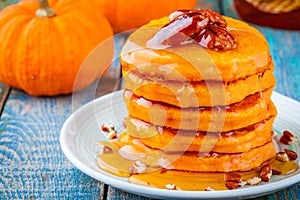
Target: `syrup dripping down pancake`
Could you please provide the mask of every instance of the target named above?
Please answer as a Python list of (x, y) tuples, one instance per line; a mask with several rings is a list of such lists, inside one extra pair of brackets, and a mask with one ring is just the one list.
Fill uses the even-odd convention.
[(168, 127), (173, 129), (194, 130), (214, 132), (224, 132), (247, 127), (277, 114), (276, 108), (270, 99), (272, 89), (269, 89), (263, 92), (263, 98), (260, 98), (260, 93), (248, 96), (243, 101), (224, 107), (216, 107), (214, 111), (211, 107), (189, 108), (184, 109), (157, 101), (151, 101), (135, 95), (130, 91), (125, 91), (123, 96), (130, 116), (155, 125)]
[[(245, 128), (228, 132), (218, 133), (197, 132), (191, 131), (175, 130), (161, 127), (157, 127), (150, 124), (134, 118), (128, 117), (126, 120), (126, 132), (120, 135), (119, 143), (123, 145), (130, 144), (135, 146), (136, 139), (148, 147), (155, 149), (162, 149), (165, 151), (175, 152), (194, 151), (199, 151), (204, 144), (210, 144), (211, 142), (215, 143), (211, 151), (219, 153), (240, 153), (262, 145), (272, 140), (272, 125), (274, 121), (274, 117), (262, 121)], [(209, 133), (211, 137), (206, 137)]]
[(125, 88), (134, 92), (135, 95), (142, 96), (147, 99), (155, 101), (159, 99), (168, 104), (183, 108), (192, 107), (223, 106), (232, 104), (241, 101), (249, 95), (275, 86), (275, 78), (272, 73), (273, 70), (268, 70), (263, 73), (250, 76), (244, 79), (241, 79), (227, 83), (221, 82), (204, 81), (187, 83), (187, 82), (159, 80), (139, 74), (137, 71), (133, 70), (124, 77), (126, 81)]

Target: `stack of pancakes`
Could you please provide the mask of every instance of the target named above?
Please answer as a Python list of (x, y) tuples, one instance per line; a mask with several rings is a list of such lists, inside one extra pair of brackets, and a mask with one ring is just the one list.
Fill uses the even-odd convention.
[(267, 42), (260, 32), (243, 22), (225, 17), (228, 29), (237, 42), (237, 47), (231, 50), (221, 51), (202, 47), (195, 43), (165, 48), (152, 48), (149, 43), (160, 29), (169, 22), (168, 18), (154, 20), (137, 30), (130, 36), (125, 44), (121, 53), (121, 61), (123, 73), (126, 82), (123, 97), (127, 105), (129, 115), (126, 119), (126, 132), (121, 135), (119, 141), (120, 146), (131, 146), (140, 152), (151, 152), (160, 151), (169, 162), (172, 169), (190, 171), (213, 172), (225, 172), (251, 169), (259, 166), (264, 162), (275, 156), (275, 150), (272, 140), (272, 125), (277, 112), (270, 98), (273, 89), (275, 85), (275, 79), (272, 73), (274, 66), (269, 51)]

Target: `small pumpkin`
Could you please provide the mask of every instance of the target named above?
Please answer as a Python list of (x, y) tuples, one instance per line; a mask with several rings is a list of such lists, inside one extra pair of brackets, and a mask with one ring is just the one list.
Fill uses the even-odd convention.
[(175, 10), (182, 9), (190, 9), (196, 7), (197, 0), (97, 0), (100, 4), (106, 17), (107, 17), (111, 24), (115, 33), (126, 31), (132, 29), (137, 28), (149, 22), (150, 20), (162, 17), (168, 15)]
[[(0, 12), (0, 81), (10, 86), (22, 89), (32, 95), (38, 95), (49, 96), (63, 94), (67, 94), (73, 92), (73, 87), (77, 73), (88, 54), (101, 42), (113, 36), (113, 31), (107, 19), (98, 11), (98, 5), (94, 6), (93, 1), (81, 0), (65, 0), (61, 1), (57, 0), (40, 0), (23, 0), (17, 4), (9, 6)], [(107, 68), (113, 55), (113, 44), (109, 43), (105, 49), (103, 57), (102, 63), (96, 67), (92, 66), (87, 70), (85, 70), (85, 76), (80, 77), (80, 83), (76, 83), (77, 87), (74, 90), (80, 90), (89, 85), (104, 72)]]

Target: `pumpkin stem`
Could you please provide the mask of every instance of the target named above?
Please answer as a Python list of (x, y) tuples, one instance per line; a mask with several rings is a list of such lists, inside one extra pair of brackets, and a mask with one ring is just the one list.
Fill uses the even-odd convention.
[(41, 17), (52, 17), (56, 15), (55, 11), (49, 6), (48, 0), (38, 0), (40, 8), (36, 11), (36, 16)]

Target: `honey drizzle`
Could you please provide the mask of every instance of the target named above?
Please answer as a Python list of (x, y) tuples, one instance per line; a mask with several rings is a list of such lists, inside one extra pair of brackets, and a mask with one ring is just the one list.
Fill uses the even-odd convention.
[(152, 187), (166, 189), (166, 184), (172, 184), (176, 185), (177, 189), (195, 191), (204, 190), (209, 187), (215, 190), (226, 190), (225, 182), (224, 177), (224, 173), (207, 173), (193, 172), (181, 171), (169, 170), (165, 171), (161, 170), (158, 170), (148, 173), (133, 175), (129, 177), (129, 182), (133, 183), (138, 184), (146, 185)]
[[(131, 168), (135, 161), (126, 159), (119, 154), (120, 148), (116, 142), (101, 141), (100, 143), (104, 146), (110, 147), (113, 150), (110, 152), (101, 154), (96, 158), (96, 162), (99, 167), (103, 170), (117, 176), (122, 177), (127, 177), (129, 182), (140, 185), (144, 185), (157, 188), (167, 189), (166, 186), (168, 184), (172, 184), (176, 185), (176, 188), (180, 190), (197, 191), (202, 191), (208, 188), (215, 190), (227, 190), (225, 185), (224, 174), (226, 173), (220, 172), (196, 172), (173, 170), (168, 170), (157, 166), (153, 163), (147, 163), (147, 169), (142, 173), (132, 173)], [(298, 169), (298, 164), (292, 161), (284, 162), (278, 161), (275, 158), (269, 161), (273, 169), (279, 171), (284, 175), (291, 173)], [(259, 177), (259, 167), (248, 171), (241, 172), (233, 172), (241, 175), (244, 182), (254, 177)]]

